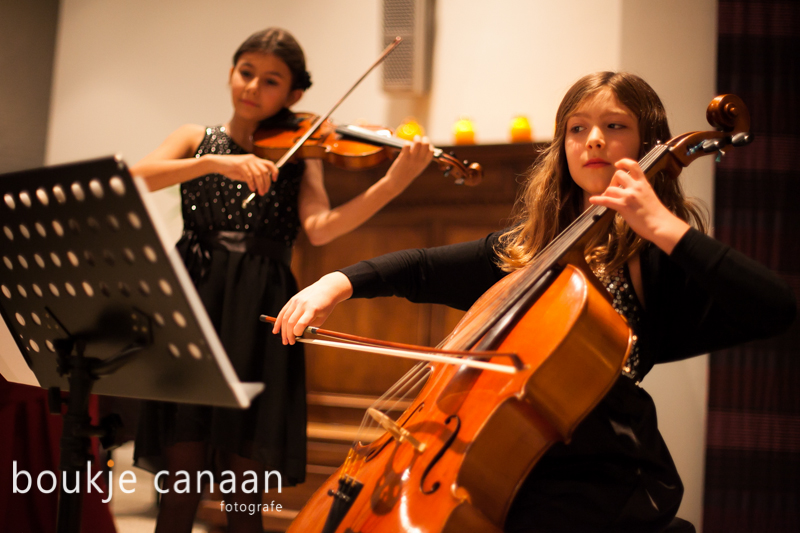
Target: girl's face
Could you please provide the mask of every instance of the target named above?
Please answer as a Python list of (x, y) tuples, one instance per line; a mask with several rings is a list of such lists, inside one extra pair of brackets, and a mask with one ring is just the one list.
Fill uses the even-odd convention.
[(573, 180), (584, 192), (584, 205), (588, 206), (588, 197), (603, 193), (609, 185), (616, 170), (614, 164), (621, 159), (628, 158), (636, 160), (640, 147), (638, 120), (628, 108), (621, 104), (610, 89), (603, 89), (583, 102), (568, 119), (565, 141), (565, 150), (569, 171)]
[(304, 92), (300, 89), (291, 89), (292, 77), (289, 67), (279, 58), (275, 55), (255, 52), (249, 52), (241, 55), (235, 66), (231, 69), (229, 81), (235, 115), (248, 121), (261, 121), (274, 115), (284, 107), (289, 107), (298, 101)]

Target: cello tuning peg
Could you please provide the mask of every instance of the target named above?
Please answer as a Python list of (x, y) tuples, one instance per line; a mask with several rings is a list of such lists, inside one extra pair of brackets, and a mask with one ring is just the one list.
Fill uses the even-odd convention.
[(448, 178), (451, 172), (452, 169), (453, 168), (448, 166), (445, 170), (444, 169), (443, 176), (446, 178)]
[(724, 145), (720, 140), (716, 139), (710, 139), (702, 142), (702, 150), (706, 153), (712, 153), (720, 150)]
[(748, 132), (742, 132), (735, 135), (731, 138), (731, 144), (736, 147), (747, 145), (753, 141), (753, 136)]
[(721, 162), (722, 158), (725, 154), (726, 153), (722, 150), (719, 150), (715, 160), (717, 163)]

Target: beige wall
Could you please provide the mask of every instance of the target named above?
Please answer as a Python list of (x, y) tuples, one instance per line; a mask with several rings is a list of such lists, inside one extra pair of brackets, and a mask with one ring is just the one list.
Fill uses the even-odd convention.
[[(673, 136), (686, 131), (709, 129), (704, 110), (715, 95), (716, 81), (716, 1), (645, 2), (640, 0), (623, 0), (622, 21), (621, 69), (635, 72), (647, 79), (661, 97), (667, 110)], [(659, 425), (684, 481), (685, 495), (679, 514), (694, 523), (699, 531), (701, 527), (705, 452), (704, 448), (707, 398), (707, 355), (676, 363), (658, 366), (644, 379), (643, 386), (654, 398), (658, 407)], [(703, 199), (710, 208), (713, 201), (713, 157), (706, 157), (696, 162), (682, 173), (683, 184), (688, 194)]]
[(44, 163), (54, 51), (58, 13), (58, 0), (30, 0), (26, 2), (8, 2), (3, 4), (0, 24), (0, 173), (10, 172), (40, 166)]
[[(58, 13), (58, 0), (31, 0), (25, 3), (15, 2), (4, 3), (0, 23), (0, 109), (0, 174), (38, 167), (44, 164), (49, 105), (51, 93), (54, 51)], [(0, 374), (9, 381), (39, 385), (38, 381), (28, 367), (4, 321), (0, 319)]]
[[(121, 152), (132, 163), (156, 147), (166, 135), (183, 123), (217, 124), (228, 120), (231, 110), (226, 84), (232, 52), (248, 34), (274, 24), (291, 30), (306, 50), (314, 85), (296, 109), (321, 113), (336, 101), (381, 51), (381, 2), (374, 0), (215, 1), (203, 0), (62, 0), (47, 152), (49, 164)], [(408, 113), (420, 117), (434, 143), (449, 144), (452, 124), (462, 114), (473, 118), (479, 142), (504, 142), (510, 119), (517, 114), (529, 115), (538, 139), (546, 139), (552, 131), (555, 110), (565, 90), (581, 75), (598, 70), (631, 70), (648, 79), (667, 105), (673, 133), (708, 127), (703, 116), (715, 86), (716, 0), (679, 0), (667, 3), (638, 0), (577, 0), (558, 2), (539, 0), (437, 0), (432, 90), (426, 98), (397, 98), (381, 93), (379, 73), (373, 73), (333, 115), (340, 124), (362, 120), (394, 126)], [(663, 431), (685, 483), (687, 492), (679, 515), (701, 525), (707, 360), (698, 359), (656, 368), (643, 384), (656, 397)], [(711, 203), (713, 186), (710, 162), (704, 160), (686, 173), (688, 189)], [(174, 191), (156, 193), (176, 237), (179, 231), (179, 212)]]

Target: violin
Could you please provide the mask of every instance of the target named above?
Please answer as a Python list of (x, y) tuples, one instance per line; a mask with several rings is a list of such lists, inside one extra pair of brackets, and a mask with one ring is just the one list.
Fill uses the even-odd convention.
[[(392, 136), (392, 132), (386, 128), (374, 129), (352, 125), (336, 126), (329, 120), (325, 120), (305, 141), (294, 153), (294, 158), (316, 158), (325, 160), (338, 167), (347, 170), (360, 170), (374, 167), (388, 158), (394, 157), (401, 148), (410, 142)], [(253, 152), (257, 156), (275, 161), (279, 160), (308, 132), (320, 117), (309, 113), (296, 113), (276, 123), (272, 121), (264, 127), (257, 129), (253, 136), (254, 147)], [(434, 157), (446, 177), (453, 176), (456, 184), (475, 186), (482, 180), (482, 169), (479, 163), (462, 162), (438, 148), (434, 148)]]
[[(285, 109), (275, 117), (284, 122), (280, 127), (276, 127), (272, 118), (266, 122), (272, 124), (258, 130), (254, 135), (255, 153), (263, 158), (275, 160), (278, 169), (294, 157), (309, 157), (327, 159), (344, 169), (362, 169), (377, 165), (391, 153), (374, 147), (390, 147), (401, 150), (406, 141), (375, 134), (368, 129), (354, 126), (333, 127), (329, 120), (332, 113), (374, 68), (379, 64), (401, 43), (402, 38), (398, 36), (386, 48), (379, 57), (336, 103), (323, 115), (318, 117), (307, 113), (293, 115)], [(445, 154), (437, 148), (434, 155), (446, 175), (455, 174), (456, 184), (478, 185), (482, 178), (482, 168), (476, 163), (460, 162), (451, 155)], [(244, 209), (255, 197), (254, 191), (241, 203)], [(285, 120), (288, 115), (299, 118), (295, 120)], [(361, 142), (353, 141), (357, 137)]]
[[(585, 211), (526, 267), (509, 274), (480, 297), (436, 351), (438, 362), (420, 363), (386, 394), (395, 398), (409, 391), (420, 391), (396, 422), (380, 412), (385, 405), (377, 404), (367, 412), (387, 431), (371, 443), (355, 442), (343, 466), (309, 500), (287, 531), (300, 533), (391, 532), (403, 531), (501, 533), (508, 511), (526, 476), (554, 442), (568, 441), (579, 423), (597, 405), (617, 380), (632, 345), (632, 331), (611, 305), (608, 293), (583, 259), (588, 241), (610, 221), (615, 211), (594, 205)], [(706, 110), (709, 123), (720, 130), (685, 133), (655, 147), (638, 162), (648, 178), (662, 171), (673, 177), (700, 156), (718, 153), (727, 146), (741, 146), (751, 142), (749, 113), (742, 100), (732, 94), (716, 97)], [(497, 372), (471, 364), (493, 360), (507, 371)], [(343, 340), (354, 342), (363, 350), (366, 339), (338, 334)], [(452, 351), (450, 364), (441, 362), (441, 350)], [(305, 336), (319, 332), (315, 327), (297, 340), (313, 342)]]

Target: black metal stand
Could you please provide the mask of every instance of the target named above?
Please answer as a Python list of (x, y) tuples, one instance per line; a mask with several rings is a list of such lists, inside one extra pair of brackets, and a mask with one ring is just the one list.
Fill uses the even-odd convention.
[[(19, 350), (4, 350), (0, 355), (11, 369), (29, 367), (41, 387), (49, 389), (50, 411), (61, 414), (63, 403), (67, 404), (61, 443), (58, 533), (79, 533), (83, 496), (88, 489), (85, 475), (91, 459), (91, 437), (98, 435), (105, 444), (113, 441), (113, 421), (92, 426), (88, 410), (90, 393), (145, 399), (245, 408), (264, 385), (240, 383), (172, 243), (166, 243), (143, 185), (134, 181), (120, 158), (108, 158), (9, 174), (0, 176), (0, 312)], [(61, 398), (61, 390), (70, 390), (67, 399)]]
[[(83, 496), (85, 487), (84, 476), (87, 464), (93, 460), (90, 437), (94, 435), (97, 428), (92, 427), (88, 409), (89, 399), (92, 387), (97, 378), (92, 369), (98, 360), (84, 357), (82, 344), (65, 341), (56, 347), (59, 360), (67, 363), (70, 368), (68, 375), (70, 388), (67, 413), (63, 415), (63, 429), (60, 443), (61, 451), (59, 467), (62, 475), (58, 504), (57, 525), (57, 533), (80, 533)], [(69, 479), (75, 479), (75, 491), (70, 493), (67, 489)], [(52, 400), (54, 392), (60, 397), (60, 389), (53, 388), (50, 395)], [(76, 352), (72, 355), (74, 345)]]
[[(59, 375), (68, 377), (70, 391), (66, 399), (62, 399), (60, 388), (52, 387), (48, 390), (51, 414), (62, 414), (61, 403), (69, 405), (63, 417), (63, 426), (60, 444), (61, 451), (59, 467), (62, 477), (58, 503), (57, 533), (80, 533), (83, 495), (86, 487), (84, 480), (88, 465), (95, 459), (91, 453), (91, 437), (100, 437), (106, 447), (110, 447), (116, 423), (113, 418), (98, 426), (92, 426), (88, 409), (90, 396), (95, 382), (102, 377), (111, 374), (129, 363), (140, 353), (152, 344), (152, 327), (129, 329), (134, 339), (128, 347), (112, 357), (102, 359), (85, 356), (86, 340), (71, 335), (67, 338), (55, 340), (55, 345)], [(88, 333), (87, 338), (97, 338), (105, 333), (96, 331)], [(67, 489), (69, 479), (76, 480), (72, 492)], [(111, 319), (122, 319), (111, 315)]]

